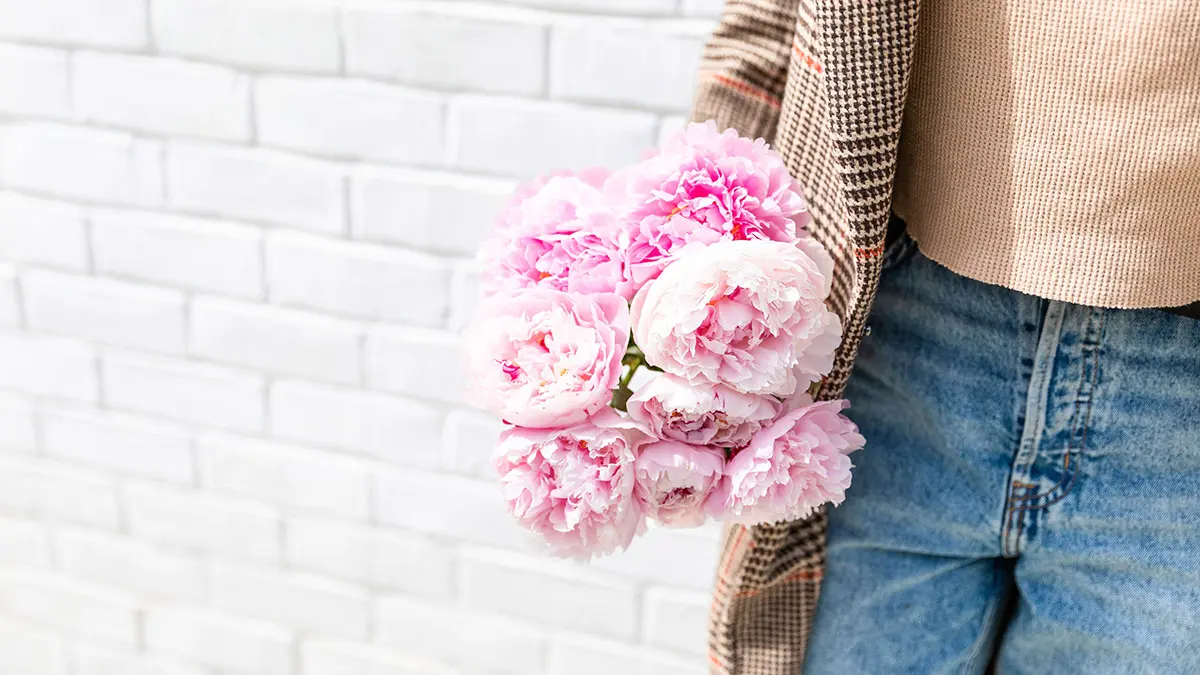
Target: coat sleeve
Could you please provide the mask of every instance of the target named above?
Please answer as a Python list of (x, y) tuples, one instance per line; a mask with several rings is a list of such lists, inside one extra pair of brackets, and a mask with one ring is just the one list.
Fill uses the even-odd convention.
[(727, 0), (723, 15), (703, 51), (692, 115), (694, 121), (715, 120), (720, 128), (733, 128), (745, 136), (773, 141), (779, 117), (797, 17), (798, 0)]

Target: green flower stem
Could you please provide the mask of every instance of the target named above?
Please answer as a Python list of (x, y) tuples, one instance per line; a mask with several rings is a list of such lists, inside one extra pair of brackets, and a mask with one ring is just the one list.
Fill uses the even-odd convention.
[(631, 390), (625, 387), (620, 387), (615, 391), (610, 406), (623, 412), (627, 412), (627, 403), (632, 394)]
[(628, 366), (628, 371), (620, 380), (620, 388), (627, 388), (636, 372), (644, 363), (643, 357), (639, 354), (633, 355), (627, 355), (623, 360), (623, 364)]
[(636, 371), (645, 364), (642, 353), (635, 347), (631, 347), (623, 359), (622, 364), (628, 368), (627, 372), (620, 378), (619, 385), (614, 394), (610, 405), (619, 410), (626, 411), (627, 402), (632, 395), (629, 385)]

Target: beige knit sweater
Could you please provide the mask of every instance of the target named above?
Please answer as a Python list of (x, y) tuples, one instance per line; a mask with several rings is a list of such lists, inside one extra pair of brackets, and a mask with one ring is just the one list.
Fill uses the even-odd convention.
[(900, 147), (893, 205), (926, 255), (965, 276), (1047, 298), (1107, 307), (1155, 307), (1183, 305), (1200, 299), (1200, 0), (1010, 0), (1006, 3), (923, 0)]

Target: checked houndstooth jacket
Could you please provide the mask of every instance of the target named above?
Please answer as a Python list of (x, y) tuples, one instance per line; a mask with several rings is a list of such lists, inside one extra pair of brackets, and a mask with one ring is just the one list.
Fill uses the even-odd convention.
[[(727, 0), (724, 15), (704, 52), (693, 116), (694, 120), (716, 120), (719, 126), (771, 141), (804, 189), (813, 218), (810, 230), (832, 254), (836, 266), (830, 305), (842, 318), (845, 338), (832, 372), (822, 383), (818, 399), (838, 398), (844, 390), (878, 283), (908, 76), (916, 29), (919, 0)], [(719, 675), (799, 675), (822, 577), (825, 539), (825, 515), (823, 511), (807, 520), (751, 527), (733, 525), (726, 533), (717, 571), (710, 623), (710, 659), (712, 672)]]

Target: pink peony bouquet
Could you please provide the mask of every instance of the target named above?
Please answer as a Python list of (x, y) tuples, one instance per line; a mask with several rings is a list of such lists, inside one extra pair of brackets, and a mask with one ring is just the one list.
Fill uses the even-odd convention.
[(841, 320), (826, 307), (833, 265), (829, 254), (805, 231), (808, 215), (803, 195), (779, 156), (762, 140), (750, 140), (710, 123), (691, 125), (639, 163), (616, 171), (557, 172), (521, 188), (497, 221), (495, 233), (482, 249), (484, 301), (466, 335), (466, 366), (470, 402), (499, 415), (506, 423), (494, 459), (508, 508), (525, 527), (541, 535), (556, 555), (586, 557), (627, 547), (651, 519), (666, 526), (695, 527), (709, 519), (752, 524), (804, 517), (825, 503), (840, 503), (850, 482), (850, 454), (865, 442), (843, 413), (846, 401), (814, 402), (808, 392), (831, 368), (841, 337)]

